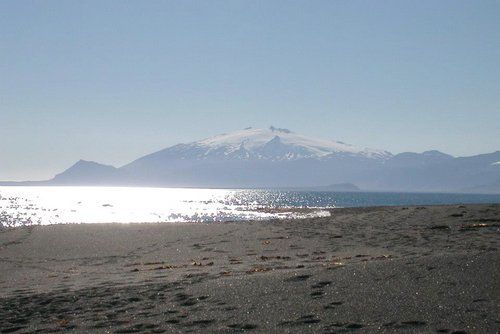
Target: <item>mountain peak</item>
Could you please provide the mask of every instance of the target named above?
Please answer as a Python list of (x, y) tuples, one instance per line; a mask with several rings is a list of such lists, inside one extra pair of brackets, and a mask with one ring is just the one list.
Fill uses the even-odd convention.
[[(370, 158), (385, 159), (392, 156), (389, 152), (378, 150), (358, 148), (352, 145), (337, 141), (315, 138), (298, 134), (287, 129), (271, 126), (266, 129), (253, 128), (249, 127), (238, 131), (222, 134), (186, 145), (196, 148), (196, 152), (198, 159), (200, 156), (200, 152), (203, 151), (203, 156), (207, 157), (216, 155), (219, 156), (233, 157), (235, 151), (244, 148), (249, 152), (244, 156), (248, 158), (267, 159), (278, 159), (321, 158), (335, 154), (342, 154), (357, 155)], [(278, 156), (273, 156), (269, 150), (269, 144), (275, 142), (281, 147), (275, 151)], [(262, 155), (263, 150), (268, 153)]]
[(279, 136), (277, 135), (273, 137), (268, 143), (276, 142), (280, 142), (281, 140)]
[(277, 128), (271, 125), (269, 128), (272, 132), (278, 132), (287, 133), (287, 134), (292, 132), (288, 129), (284, 128)]
[(92, 166), (101, 165), (101, 166), (103, 165), (93, 161), (80, 159), (80, 160), (77, 161), (71, 168), (79, 166)]

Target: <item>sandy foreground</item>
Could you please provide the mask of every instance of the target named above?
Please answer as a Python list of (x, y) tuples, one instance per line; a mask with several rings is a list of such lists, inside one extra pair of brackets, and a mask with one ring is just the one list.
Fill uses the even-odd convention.
[(409, 333), (497, 333), (500, 329), (500, 204), (486, 205), (334, 209), (328, 218), (255, 222), (206, 224), (112, 224), (39, 226), (0, 230), (0, 332), (56, 332), (61, 331), (111, 333), (263, 332), (284, 333), (402, 332)]

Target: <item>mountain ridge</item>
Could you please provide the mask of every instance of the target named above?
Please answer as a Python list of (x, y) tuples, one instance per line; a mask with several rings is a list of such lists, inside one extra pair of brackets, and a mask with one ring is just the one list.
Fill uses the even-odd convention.
[(25, 182), (20, 185), (114, 185), (180, 187), (268, 188), (317, 187), (339, 184), (354, 184), (361, 189), (371, 191), (443, 191), (448, 192), (481, 189), (495, 192), (500, 181), (500, 151), (468, 157), (455, 157), (436, 150), (425, 151), (421, 153), (405, 152), (394, 155), (387, 151), (369, 148), (362, 148), (339, 141), (308, 137), (286, 129), (271, 126), (267, 129), (248, 128), (187, 143), (174, 145), (139, 158), (119, 168), (82, 159), (49, 181)]

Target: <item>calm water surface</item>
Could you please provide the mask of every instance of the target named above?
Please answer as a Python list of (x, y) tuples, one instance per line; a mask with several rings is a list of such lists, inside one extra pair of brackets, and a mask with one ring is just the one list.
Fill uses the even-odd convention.
[[(158, 188), (93, 187), (0, 187), (0, 226), (16, 226), (36, 224), (89, 223), (178, 222), (207, 222), (237, 220), (281, 218), (298, 218), (308, 216), (321, 216), (330, 215), (324, 208), (392, 205), (422, 205), (445, 204), (486, 203), (500, 203), (500, 195), (442, 194), (410, 193), (373, 193), (362, 192), (350, 193), (266, 190), (189, 189)], [(304, 207), (317, 209), (306, 213), (292, 210)], [(281, 210), (266, 210), (277, 208)]]

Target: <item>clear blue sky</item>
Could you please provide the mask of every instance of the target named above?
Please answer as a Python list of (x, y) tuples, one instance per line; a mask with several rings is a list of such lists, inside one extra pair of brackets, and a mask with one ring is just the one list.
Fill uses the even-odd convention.
[(334, 139), (393, 152), (438, 149), (454, 155), (470, 155), (500, 150), (500, 1), (399, 1), (255, 1), (35, 1), (5, 0), (0, 2), (0, 180), (45, 179), (64, 169), (81, 158), (119, 166), (147, 153), (172, 145), (250, 126), (266, 127), (271, 124), (309, 135)]

